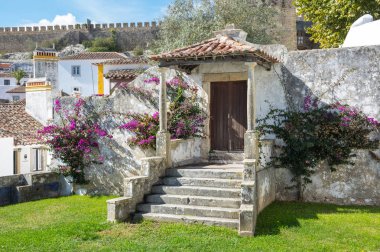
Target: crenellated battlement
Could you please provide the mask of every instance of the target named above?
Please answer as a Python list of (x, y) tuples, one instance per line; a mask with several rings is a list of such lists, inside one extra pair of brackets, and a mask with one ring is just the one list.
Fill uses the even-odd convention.
[(8, 33), (41, 32), (61, 31), (88, 30), (94, 30), (92, 29), (98, 30), (121, 29), (142, 29), (157, 28), (160, 24), (156, 22), (132, 22), (130, 23), (113, 23), (93, 24), (89, 23), (89, 24), (62, 25), (48, 26), (30, 26), (8, 27), (0, 27), (0, 33)]

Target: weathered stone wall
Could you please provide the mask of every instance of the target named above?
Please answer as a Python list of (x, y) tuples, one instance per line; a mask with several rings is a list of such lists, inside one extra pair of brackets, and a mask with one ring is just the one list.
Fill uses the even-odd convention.
[(171, 140), (171, 145), (170, 143), (171, 150), (171, 154), (170, 156), (172, 160), (172, 166), (175, 167), (187, 165), (192, 164), (199, 162), (199, 163), (202, 162), (201, 151), (201, 149), (202, 139), (198, 138), (194, 138), (190, 139), (183, 139)]
[(59, 174), (50, 172), (37, 172), (39, 173), (34, 173), (19, 175), (15, 175), (0, 177), (0, 206), (42, 199), (57, 197), (65, 195), (61, 190), (64, 185)]
[(147, 22), (143, 23), (139, 22), (140, 23), (95, 24), (88, 28), (86, 24), (80, 25), (59, 26), (23, 27), (0, 27), (0, 53), (15, 52), (19, 52), (32, 51), (35, 47), (37, 42), (40, 45), (47, 42), (56, 43), (62, 47), (72, 44), (79, 44), (86, 40), (103, 37), (110, 37), (112, 28), (117, 31), (118, 43), (122, 50), (133, 50), (136, 46), (147, 47), (157, 36), (158, 30), (158, 26), (156, 22), (151, 23)]
[[(380, 46), (373, 46), (369, 47), (345, 48), (339, 49), (321, 50), (290, 52), (285, 58), (285, 62), (278, 75), (284, 91), (279, 90), (290, 107), (297, 108), (302, 107), (305, 95), (313, 95), (320, 98), (323, 103), (331, 103), (338, 100), (360, 109), (370, 116), (380, 119), (380, 67), (378, 59), (380, 55)], [(376, 155), (366, 151), (357, 151), (357, 157), (353, 159), (355, 165), (340, 165), (336, 172), (330, 172), (326, 165), (322, 164), (317, 167), (315, 175), (312, 176), (313, 184), (307, 186), (303, 194), (304, 201), (314, 202), (326, 202), (340, 204), (379, 205), (380, 189), (378, 182), (380, 175), (380, 163)], [(298, 194), (297, 190), (286, 188), (292, 185), (290, 172), (284, 169), (276, 169), (277, 193), (276, 199), (281, 200), (295, 200)], [(283, 109), (283, 101), (272, 104)], [(268, 90), (278, 85), (278, 81), (274, 80)]]

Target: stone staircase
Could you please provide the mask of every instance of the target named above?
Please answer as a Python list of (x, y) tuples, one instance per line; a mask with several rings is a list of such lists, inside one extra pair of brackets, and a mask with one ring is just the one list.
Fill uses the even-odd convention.
[(224, 226), (232, 228), (238, 228), (239, 224), (239, 211), (241, 203), (241, 188), (243, 169), (242, 164), (220, 164), (216, 165), (192, 166), (168, 169), (164, 177), (152, 187), (151, 194), (145, 196), (144, 203), (137, 205), (137, 211), (134, 217), (135, 221), (146, 219), (192, 223), (199, 223), (203, 224)]

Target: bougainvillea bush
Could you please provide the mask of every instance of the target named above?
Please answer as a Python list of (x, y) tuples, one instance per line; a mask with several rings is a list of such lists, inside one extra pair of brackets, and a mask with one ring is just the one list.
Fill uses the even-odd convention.
[[(177, 73), (177, 76), (166, 82), (168, 98), (170, 102), (168, 118), (168, 129), (172, 139), (187, 139), (193, 137), (203, 137), (202, 127), (203, 128), (206, 117), (197, 100), (198, 89), (195, 87), (188, 84), (181, 73)], [(155, 148), (156, 140), (156, 135), (159, 129), (159, 113), (155, 111), (154, 115), (133, 113), (127, 115), (129, 121), (120, 127), (121, 129), (125, 129), (133, 133), (134, 136), (129, 140), (130, 144), (139, 146), (143, 148)], [(144, 82), (148, 90), (151, 89), (150, 85), (156, 86), (159, 85), (160, 79), (156, 76), (153, 75), (148, 77)], [(144, 88), (139, 88), (138, 94), (145, 93)], [(129, 90), (137, 90), (136, 88), (132, 88)]]
[(54, 157), (62, 161), (65, 165), (60, 166), (60, 172), (66, 176), (72, 176), (74, 183), (81, 184), (86, 183), (84, 171), (84, 168), (90, 164), (96, 162), (103, 162), (104, 158), (99, 154), (99, 138), (113, 138), (111, 136), (88, 116), (83, 113), (83, 109), (86, 103), (83, 99), (78, 99), (74, 106), (73, 110), (63, 109), (59, 100), (55, 101), (54, 109), (59, 119), (59, 123), (49, 125), (39, 132), (41, 139), (51, 148)]
[(322, 161), (326, 161), (332, 171), (335, 171), (337, 165), (344, 164), (351, 164), (354, 149), (376, 149), (379, 145), (379, 141), (370, 135), (380, 131), (380, 124), (376, 119), (367, 116), (358, 109), (342, 103), (338, 102), (331, 104), (323, 104), (310, 96), (306, 96), (303, 108), (299, 111), (292, 111), (277, 109), (272, 109), (265, 118), (259, 121), (259, 131), (263, 134), (273, 134), (284, 142), (281, 148), (282, 150), (278, 157), (275, 157), (272, 164), (277, 167), (290, 169), (295, 176), (293, 181), (297, 182), (299, 186), (312, 182), (310, 177), (314, 172), (314, 168)]

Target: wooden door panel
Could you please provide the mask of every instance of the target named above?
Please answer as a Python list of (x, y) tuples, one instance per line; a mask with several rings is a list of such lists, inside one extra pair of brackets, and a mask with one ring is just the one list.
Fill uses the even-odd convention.
[(211, 83), (210, 128), (211, 146), (212, 150), (229, 151), (239, 151), (244, 149), (244, 134), (246, 130), (247, 120), (247, 84), (244, 80), (243, 82), (227, 82)]

